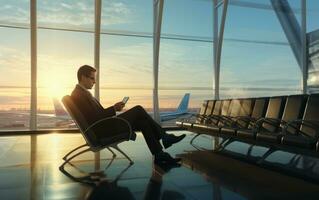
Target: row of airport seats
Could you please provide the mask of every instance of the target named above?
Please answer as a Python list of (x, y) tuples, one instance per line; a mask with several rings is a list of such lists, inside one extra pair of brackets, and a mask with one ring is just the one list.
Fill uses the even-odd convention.
[(319, 151), (319, 94), (312, 94), (310, 95), (299, 95), (281, 96), (254, 98), (228, 99), (220, 100), (205, 100), (202, 105), (199, 113), (190, 118), (180, 120), (175, 123), (180, 127), (186, 128), (190, 131), (200, 134), (210, 134), (216, 136), (231, 138), (241, 140), (272, 144), (276, 144), (280, 146), (289, 146), (314, 150)]

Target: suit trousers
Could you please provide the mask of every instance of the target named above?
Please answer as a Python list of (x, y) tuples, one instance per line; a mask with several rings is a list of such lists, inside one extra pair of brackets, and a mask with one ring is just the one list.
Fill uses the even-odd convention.
[(118, 115), (118, 117), (122, 118), (128, 121), (131, 125), (134, 131), (141, 131), (148, 146), (148, 147), (153, 155), (161, 151), (162, 151), (162, 147), (159, 141), (164, 133), (164, 131), (158, 123), (153, 120), (151, 116), (147, 113), (143, 107), (138, 105), (130, 109), (125, 112)]

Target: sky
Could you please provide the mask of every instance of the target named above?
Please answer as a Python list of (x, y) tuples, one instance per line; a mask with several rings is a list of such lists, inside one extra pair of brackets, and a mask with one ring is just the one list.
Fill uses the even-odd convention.
[[(221, 77), (220, 87), (229, 89), (221, 92), (223, 96), (269, 95), (265, 93), (247, 92), (246, 88), (287, 88), (283, 93), (288, 94), (300, 88), (301, 74), (299, 67), (288, 44), (279, 22), (273, 10), (250, 8), (239, 6), (244, 3), (259, 3), (266, 6), (271, 4), (269, 0), (232, 0), (228, 9), (228, 14), (226, 20), (221, 66)], [(101, 34), (101, 84), (101, 102), (106, 105), (128, 95), (133, 96), (131, 104), (139, 103), (150, 107), (152, 102), (153, 70), (152, 38), (120, 36)], [(52, 108), (52, 97), (60, 98), (64, 95), (70, 93), (76, 83), (76, 70), (83, 64), (94, 65), (94, 33), (50, 30), (40, 28), (37, 33), (38, 37), (38, 102), (39, 108), (46, 109)], [(160, 106), (164, 107), (176, 105), (184, 92), (190, 91), (195, 94), (194, 99), (198, 100), (213, 97), (211, 90), (213, 83), (213, 46), (211, 42), (202, 42), (162, 39), (160, 48), (159, 81), (159, 87), (163, 89), (170, 89), (160, 91)], [(30, 30), (0, 27), (0, 97), (0, 109), (17, 108), (28, 108), (30, 101)], [(212, 24), (212, 2), (208, 0), (165, 0), (164, 5), (162, 27), (162, 34), (211, 39), (213, 31)], [(151, 34), (153, 29), (153, 0), (103, 0), (101, 26), (102, 32), (138, 33), (142, 35)], [(38, 0), (38, 27), (77, 29), (94, 31), (94, 0)], [(29, 0), (0, 0), (0, 25), (29, 25)], [(307, 21), (308, 31), (316, 30), (319, 25), (315, 18), (318, 19), (319, 2), (315, 0), (307, 0)], [(300, 21), (300, 0), (289, 0), (298, 20)], [(238, 42), (238, 40), (262, 41), (270, 44), (265, 44), (246, 42)], [(279, 42), (284, 44), (276, 45), (270, 42)]]

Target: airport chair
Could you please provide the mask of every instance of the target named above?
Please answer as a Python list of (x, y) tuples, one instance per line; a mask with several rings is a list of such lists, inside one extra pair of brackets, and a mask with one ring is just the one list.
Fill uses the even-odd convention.
[[(121, 118), (117, 117), (110, 117), (99, 120), (94, 123), (90, 125), (86, 122), (85, 118), (81, 111), (72, 100), (71, 96), (68, 95), (63, 97), (62, 101), (67, 111), (70, 115), (78, 127), (81, 133), (84, 138), (86, 143), (72, 150), (63, 157), (64, 161), (60, 167), (60, 170), (64, 170), (64, 165), (68, 163), (73, 159), (81, 154), (91, 151), (94, 152), (98, 152), (106, 148), (113, 154), (114, 158), (116, 155), (113, 150), (110, 149), (110, 147), (117, 150), (119, 152), (126, 158), (129, 160), (130, 164), (133, 164), (133, 162), (128, 155), (123, 152), (118, 146), (119, 143), (130, 140), (135, 140), (136, 136), (135, 132), (133, 132), (131, 125), (125, 120)], [(96, 131), (98, 126), (102, 126), (105, 132), (104, 135), (108, 134), (109, 136), (99, 139), (96, 136), (101, 133)], [(74, 153), (78, 150), (82, 149), (86, 148), (75, 154)], [(117, 129), (115, 127), (120, 127), (122, 128)]]
[[(253, 112), (254, 117), (250, 119), (252, 121), (250, 121), (247, 129), (241, 129), (237, 130), (237, 135), (239, 138), (250, 139), (255, 139), (256, 133), (262, 130), (265, 130), (273, 132), (277, 129), (279, 125), (278, 118), (281, 118), (283, 110), (286, 97), (270, 97), (269, 100), (268, 104), (266, 103), (267, 99), (261, 98), (256, 99), (255, 104), (255, 106), (260, 106), (256, 111), (256, 113)], [(265, 116), (263, 107), (264, 106), (267, 105), (267, 110)], [(258, 116), (260, 118), (255, 118)]]
[[(190, 121), (185, 123), (185, 125), (183, 122), (183, 127), (186, 127), (191, 130), (194, 130), (195, 127), (195, 130), (199, 127), (196, 126), (198, 125), (202, 126), (205, 120), (210, 116), (213, 111), (214, 108), (216, 104), (216, 102), (218, 102), (217, 105), (220, 105), (220, 101), (213, 100), (209, 100), (207, 104), (207, 106), (205, 112), (200, 118), (195, 120), (196, 121)], [(194, 132), (196, 132), (195, 136), (190, 140), (190, 144), (193, 145), (193, 143), (194, 139), (198, 137), (201, 133), (199, 133), (196, 131)]]
[[(237, 130), (240, 129), (245, 129), (248, 127), (250, 119), (249, 121), (243, 119), (248, 119), (252, 117), (252, 113), (255, 99), (251, 99), (253, 98), (249, 99), (243, 99), (241, 104), (238, 116), (233, 118), (230, 124), (228, 124), (220, 129), (220, 133), (222, 134), (231, 135), (236, 135)], [(256, 111), (257, 107), (257, 105), (255, 109)]]
[(200, 120), (198, 120), (194, 123), (203, 123), (205, 119), (207, 119), (211, 114), (214, 108), (216, 100), (209, 100), (207, 106), (207, 108), (204, 114), (204, 116), (203, 114), (200, 118)]
[[(301, 120), (295, 120), (288, 122), (283, 131), (284, 136), (280, 139), (282, 144), (310, 149), (318, 149), (319, 127), (319, 94), (313, 94), (308, 97), (308, 101), (306, 105), (303, 117)], [(290, 131), (294, 129), (296, 131)], [(299, 126), (300, 124), (300, 128), (298, 128)]]
[[(287, 122), (297, 119), (301, 119), (305, 106), (307, 99), (307, 95), (290, 95), (292, 96), (288, 96), (286, 102), (283, 114), (281, 120), (279, 119), (278, 118), (276, 123), (280, 123), (279, 129), (273, 132), (269, 131), (262, 131), (257, 133), (256, 135), (256, 139), (258, 140), (265, 141), (273, 143), (280, 143), (281, 141), (281, 137), (283, 136), (282, 132), (282, 128), (287, 124)], [(291, 131), (291, 133), (295, 133), (295, 129), (290, 128), (286, 131)], [(276, 122), (276, 119), (272, 119), (275, 120)]]
[(212, 112), (208, 117), (204, 119), (204, 124), (217, 125), (222, 115), (227, 115), (231, 100), (227, 99), (228, 100), (216, 100), (214, 108)]
[(217, 125), (211, 124), (207, 125), (207, 129), (213, 132), (220, 133), (220, 129), (223, 127), (231, 127), (235, 123), (235, 119), (239, 114), (240, 113), (242, 100), (240, 99), (233, 99), (230, 104), (226, 115), (221, 115), (219, 118), (218, 124)]
[(242, 113), (243, 111), (243, 116), (238, 116), (235, 123), (233, 127), (223, 127), (220, 132), (222, 136), (224, 135), (231, 136), (231, 137), (223, 141), (220, 145), (220, 150), (222, 150), (229, 144), (238, 139), (237, 134), (243, 132), (251, 131), (254, 126), (255, 122), (259, 119), (265, 116), (266, 110), (268, 105), (269, 99), (268, 97), (263, 97), (261, 98), (251, 98), (249, 102), (249, 100), (243, 102), (244, 107)]
[(257, 98), (255, 99), (251, 98), (253, 99), (248, 99), (245, 101), (243, 103), (242, 115), (237, 117), (235, 123), (233, 127), (228, 127), (222, 128), (221, 132), (230, 135), (237, 135), (237, 131), (243, 131), (252, 130), (256, 121), (261, 118), (265, 116), (266, 111), (268, 104), (269, 99), (267, 98)]
[(231, 103), (229, 107), (227, 115), (221, 116), (221, 118), (218, 124), (219, 127), (230, 126), (232, 126), (234, 123), (237, 117), (241, 115), (242, 101), (244, 100), (240, 99), (234, 99), (230, 101), (232, 102)]
[(208, 100), (210, 101), (205, 100), (202, 104), (202, 105), (198, 114), (192, 116), (188, 118), (182, 119), (176, 122), (176, 125), (186, 128), (188, 128), (192, 127), (192, 124), (195, 123), (201, 123), (206, 116), (207, 114), (207, 110), (209, 110), (209, 107), (213, 106), (215, 102), (215, 100)]
[(204, 127), (205, 129), (207, 122), (208, 124), (211, 119), (211, 116), (218, 115), (220, 114), (222, 106), (222, 100), (215, 100), (214, 106), (210, 106), (208, 105), (206, 112), (207, 113), (205, 118), (203, 119), (201, 123), (193, 123), (192, 125), (192, 129), (195, 131)]
[(237, 100), (231, 100), (229, 99), (225, 100), (216, 100), (215, 105), (211, 115), (208, 116), (204, 121), (204, 123), (193, 124), (192, 129), (193, 130), (198, 134), (194, 136), (190, 142), (192, 145), (195, 138), (202, 134), (213, 135), (218, 135), (220, 127), (218, 126), (219, 122), (224, 121), (222, 120), (227, 120), (229, 116), (229, 113), (232, 109), (233, 105), (232, 101), (237, 102)]

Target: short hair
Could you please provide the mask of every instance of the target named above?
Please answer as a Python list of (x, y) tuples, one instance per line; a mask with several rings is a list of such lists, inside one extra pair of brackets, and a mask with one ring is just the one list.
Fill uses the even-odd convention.
[(96, 72), (96, 69), (88, 65), (84, 65), (82, 66), (78, 69), (77, 76), (78, 81), (80, 82), (82, 76), (90, 76), (91, 72)]

